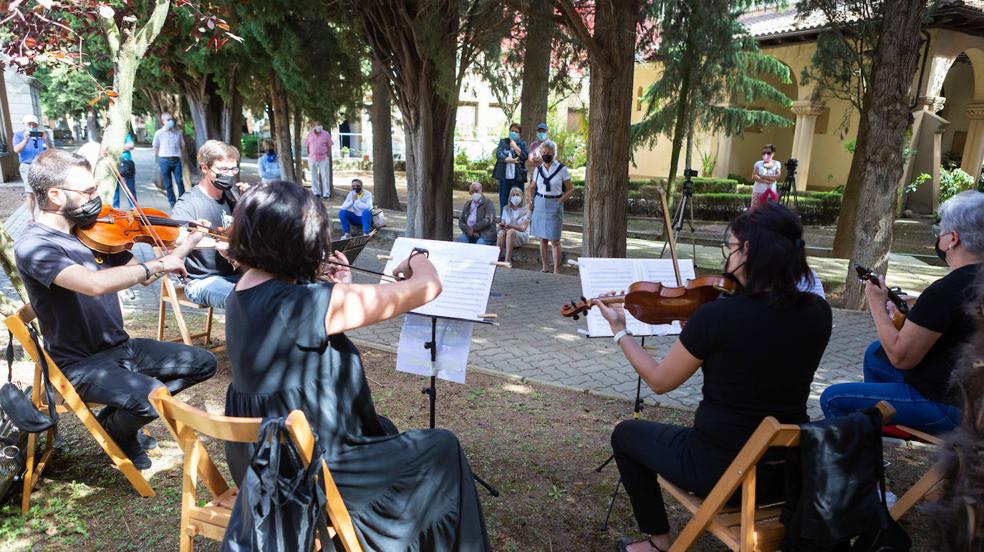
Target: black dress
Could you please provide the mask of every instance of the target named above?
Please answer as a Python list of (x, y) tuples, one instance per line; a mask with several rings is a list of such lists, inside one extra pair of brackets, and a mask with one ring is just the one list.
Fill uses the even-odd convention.
[[(285, 416), (294, 409), (303, 410), (323, 449), (325, 458), (366, 550), (383, 551), (425, 550), (456, 551), (484, 551), (490, 549), (483, 516), (469, 464), (455, 436), (447, 430), (415, 430), (397, 434), (394, 427), (376, 414), (357, 348), (342, 334), (327, 336), (324, 322), (333, 286), (325, 284), (294, 285), (273, 279), (252, 288), (236, 291), (228, 298), (226, 324), (227, 347), (233, 374), (226, 398), (225, 415), (248, 417)], [(227, 443), (226, 452), (232, 476), (238, 485), (251, 457), (252, 445)]]

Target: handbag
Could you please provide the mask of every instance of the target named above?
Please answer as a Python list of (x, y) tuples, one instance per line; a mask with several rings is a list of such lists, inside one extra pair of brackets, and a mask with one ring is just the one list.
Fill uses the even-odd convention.
[(124, 178), (130, 178), (135, 176), (136, 169), (135, 168), (135, 162), (131, 160), (122, 159), (124, 160), (120, 160), (119, 167), (119, 171), (120, 175)]
[(373, 228), (381, 228), (386, 226), (385, 217), (383, 210), (378, 208), (374, 208), (371, 212), (372, 214)]
[[(325, 510), (326, 501), (319, 460), (305, 467), (299, 453), (285, 430), (285, 418), (267, 418), (262, 421), (259, 439), (241, 484), (221, 548), (222, 552), (260, 551), (265, 552), (291, 552), (312, 550), (317, 529), (324, 550), (337, 550), (328, 534)], [(321, 451), (315, 442), (314, 459), (321, 459)]]

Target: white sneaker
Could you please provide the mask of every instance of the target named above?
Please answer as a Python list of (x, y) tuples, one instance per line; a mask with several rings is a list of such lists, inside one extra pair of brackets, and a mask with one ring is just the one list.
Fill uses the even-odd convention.
[(890, 509), (894, 506), (897, 501), (897, 498), (895, 494), (889, 491), (885, 492), (885, 500), (887, 508)]
[(352, 235), (348, 233), (344, 233), (341, 237), (341, 239), (345, 240), (346, 239), (351, 239)]

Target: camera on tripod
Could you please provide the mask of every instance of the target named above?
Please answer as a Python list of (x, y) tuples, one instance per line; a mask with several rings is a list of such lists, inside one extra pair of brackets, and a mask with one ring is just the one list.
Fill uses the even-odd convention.
[(697, 177), (699, 174), (698, 170), (692, 169), (685, 169), (684, 171), (684, 175), (685, 179), (689, 179), (693, 177)]
[(798, 166), (798, 160), (794, 158), (789, 158), (786, 163), (785, 167), (788, 174), (795, 174)]

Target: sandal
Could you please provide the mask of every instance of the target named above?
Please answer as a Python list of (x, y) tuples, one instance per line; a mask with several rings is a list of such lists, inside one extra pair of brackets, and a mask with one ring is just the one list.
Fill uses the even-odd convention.
[(658, 547), (652, 542), (651, 537), (646, 539), (645, 541), (633, 541), (628, 537), (624, 537), (616, 543), (616, 552), (628, 552), (628, 545), (635, 544), (641, 542), (648, 542), (651, 548), (657, 552), (668, 552)]

